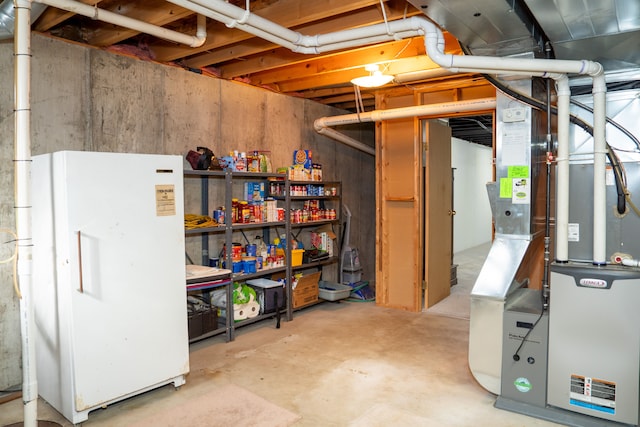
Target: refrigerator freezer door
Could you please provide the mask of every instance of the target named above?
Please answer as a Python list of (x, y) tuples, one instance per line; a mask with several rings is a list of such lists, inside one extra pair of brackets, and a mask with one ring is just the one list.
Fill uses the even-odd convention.
[[(50, 169), (50, 184), (46, 187), (54, 193), (50, 200), (52, 217), (43, 223), (52, 225), (51, 248), (55, 253), (54, 265), (45, 267), (39, 272), (55, 277), (55, 300), (44, 303), (41, 309), (60, 326), (57, 330), (44, 331), (42, 343), (55, 343), (52, 351), (59, 366), (52, 370), (62, 377), (70, 389), (71, 396), (51, 397), (64, 402), (66, 417), (71, 404), (73, 422), (83, 421), (87, 414), (77, 414), (169, 382), (181, 385), (189, 368), (186, 305), (183, 223), (182, 159), (178, 156), (141, 155), (85, 152), (59, 152), (34, 161), (34, 170), (43, 161), (43, 170)], [(44, 392), (57, 393), (55, 386), (45, 386), (41, 394), (48, 400)], [(47, 361), (37, 371), (47, 377)], [(40, 190), (33, 189), (35, 200)], [(34, 201), (34, 211), (41, 212)], [(61, 378), (48, 378), (57, 382)]]

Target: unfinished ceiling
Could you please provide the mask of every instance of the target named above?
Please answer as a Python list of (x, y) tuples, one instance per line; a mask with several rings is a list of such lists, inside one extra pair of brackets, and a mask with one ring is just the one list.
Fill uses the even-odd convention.
[[(438, 67), (426, 56), (423, 37), (418, 37), (324, 54), (312, 55), (296, 53), (237, 29), (229, 28), (213, 19), (207, 19), (207, 37), (203, 46), (195, 48), (170, 42), (49, 6), (31, 27), (37, 32), (114, 51), (164, 63), (168, 63), (223, 78), (237, 80), (286, 94), (310, 99), (341, 108), (352, 109), (355, 105), (354, 87), (349, 80), (367, 74), (364, 65), (378, 62), (386, 73), (396, 75)], [(354, 0), (318, 0), (311, 2), (296, 0), (250, 0), (250, 12), (275, 23), (306, 35), (324, 34), (384, 22), (384, 16), (390, 21), (421, 14), (415, 7), (403, 0)], [(81, 0), (86, 4), (189, 35), (196, 35), (196, 14), (167, 1), (159, 0), (124, 1), (120, 0)], [(457, 42), (452, 36), (447, 38), (447, 52), (460, 52)], [(369, 108), (373, 103), (373, 90), (363, 89), (362, 98)], [(228, 2), (242, 8), (246, 7), (246, 0), (232, 0)], [(435, 81), (459, 79), (453, 76), (443, 76)]]
[[(606, 70), (637, 68), (640, 64), (640, 7), (637, 0), (480, 0), (471, 2), (467, 0), (228, 0), (229, 3), (279, 25), (305, 35), (325, 34), (380, 23), (417, 15), (426, 16), (445, 30), (446, 53), (462, 53), (463, 49), (472, 54), (499, 56), (528, 52), (541, 56), (545, 40), (549, 42), (557, 59), (587, 59), (602, 62)], [(239, 81), (293, 96), (305, 98), (352, 111), (356, 108), (354, 86), (349, 82), (352, 78), (365, 75), (364, 65), (375, 63), (396, 79), (381, 89), (388, 90), (398, 86), (431, 90), (475, 85), (482, 77), (478, 75), (453, 75), (444, 73), (426, 56), (423, 37), (410, 38), (324, 54), (311, 55), (294, 52), (235, 28), (230, 28), (211, 18), (206, 19), (206, 40), (201, 47), (190, 47), (50, 6), (31, 25), (34, 31), (47, 35), (153, 61), (175, 65), (196, 72)], [(196, 35), (197, 14), (166, 0), (80, 0), (82, 4), (188, 35)], [(466, 139), (487, 144), (485, 125), (491, 122), (491, 116), (480, 116), (465, 120), (452, 120), (451, 127), (469, 135)], [(374, 107), (374, 89), (361, 88), (363, 104), (368, 111)], [(12, 6), (12, 0), (3, 0), (0, 9)], [(413, 73), (425, 71), (431, 73), (414, 79)], [(203, 4), (212, 0), (197, 0)]]

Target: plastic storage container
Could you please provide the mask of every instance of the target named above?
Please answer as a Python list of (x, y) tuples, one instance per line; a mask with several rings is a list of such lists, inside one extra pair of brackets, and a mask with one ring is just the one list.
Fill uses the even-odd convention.
[(327, 281), (320, 280), (318, 285), (319, 287), (319, 297), (325, 300), (330, 301), (334, 301), (344, 299), (348, 297), (353, 289), (351, 286), (341, 284)]
[[(304, 249), (292, 249), (291, 252), (291, 266), (298, 266), (302, 265), (303, 257), (303, 255), (305, 251)], [(283, 256), (287, 257), (284, 251), (284, 249), (278, 248), (276, 251), (277, 255)]]
[(283, 309), (285, 306), (285, 293), (283, 284), (276, 281), (263, 278), (256, 279), (247, 280), (247, 284), (255, 289), (261, 309), (261, 314), (266, 314), (274, 312), (278, 309)]

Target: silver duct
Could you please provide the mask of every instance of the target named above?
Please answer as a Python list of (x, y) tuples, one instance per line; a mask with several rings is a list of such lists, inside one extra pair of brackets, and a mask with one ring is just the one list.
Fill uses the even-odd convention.
[[(13, 0), (3, 0), (0, 4), (0, 40), (10, 39), (14, 37), (15, 21), (14, 3)], [(31, 23), (36, 21), (48, 6), (41, 4), (32, 4), (31, 11)]]

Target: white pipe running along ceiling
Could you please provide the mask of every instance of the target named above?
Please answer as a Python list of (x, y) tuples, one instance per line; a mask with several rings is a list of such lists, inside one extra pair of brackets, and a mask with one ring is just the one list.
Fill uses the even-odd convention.
[(167, 40), (193, 47), (199, 47), (203, 45), (206, 40), (206, 17), (198, 15), (197, 19), (197, 31), (195, 36), (188, 35), (151, 24), (131, 18), (86, 4), (81, 3), (71, 0), (33, 0), (33, 2), (40, 3), (51, 6), (91, 18), (148, 34)]
[(376, 122), (388, 120), (421, 116), (432, 116), (491, 109), (496, 109), (496, 102), (495, 98), (487, 98), (476, 100), (444, 103), (399, 108), (387, 110), (375, 110), (370, 112), (349, 114), (337, 116), (323, 117), (315, 120), (314, 125), (315, 130), (319, 133), (330, 137), (369, 154), (375, 155), (375, 149), (360, 142), (330, 127), (351, 124), (369, 122)]

